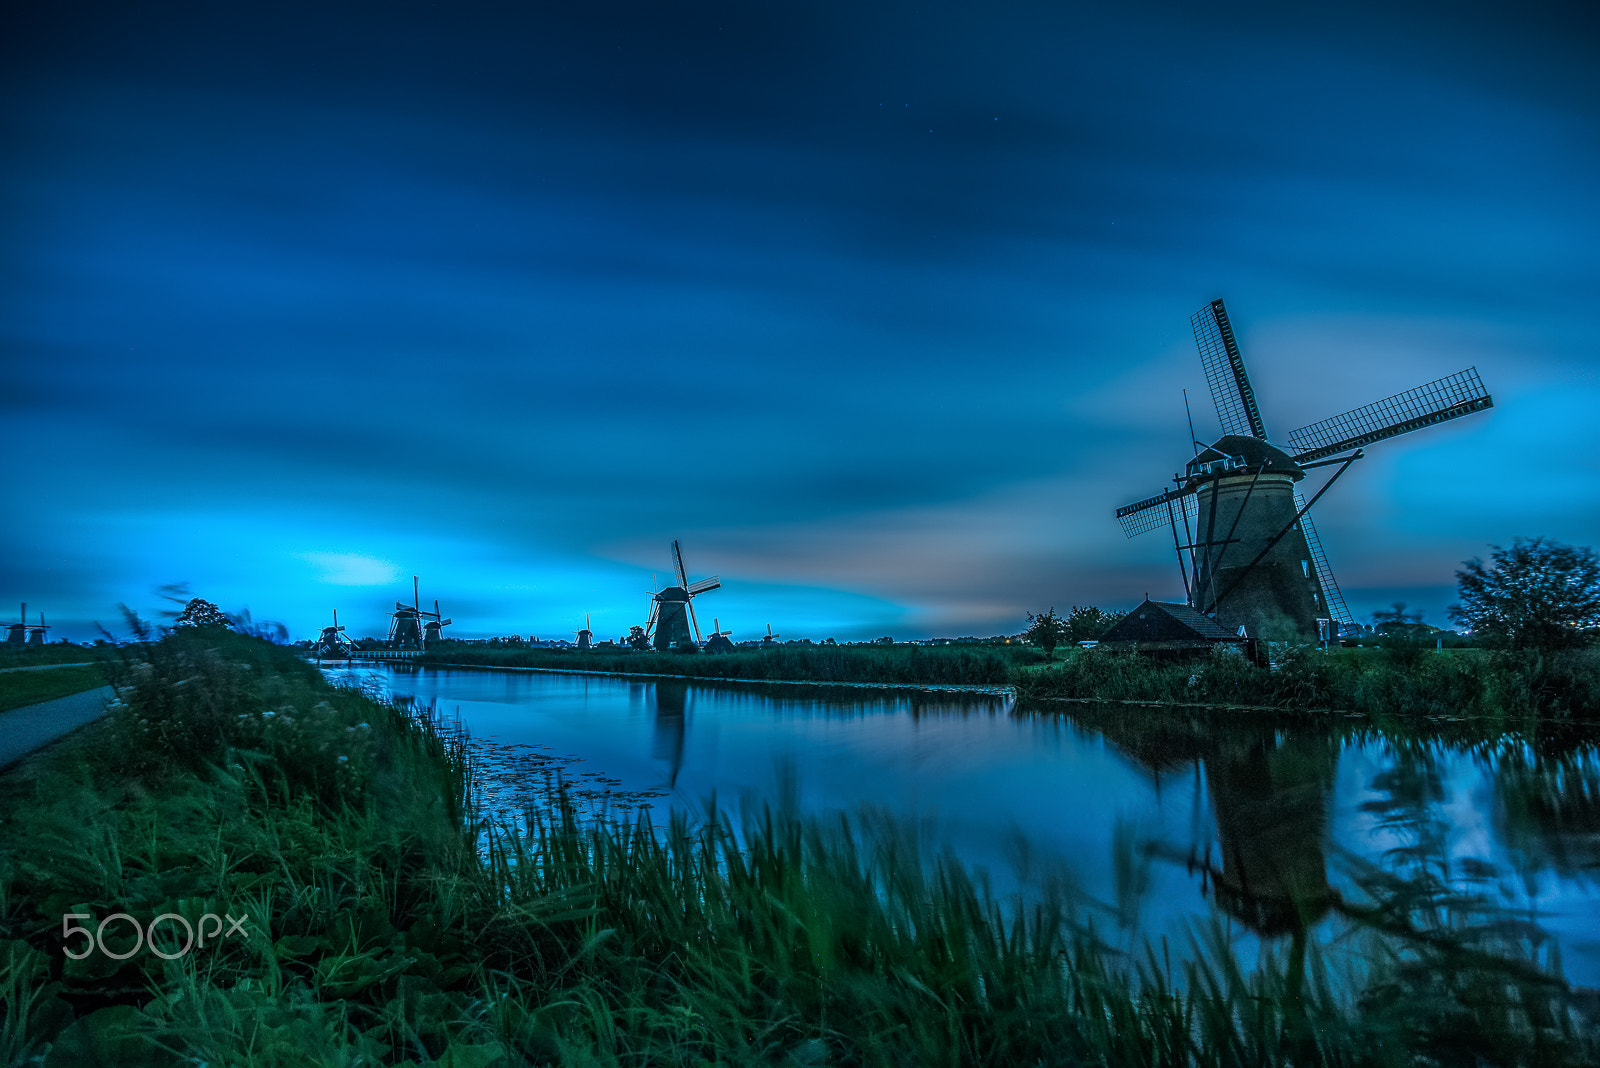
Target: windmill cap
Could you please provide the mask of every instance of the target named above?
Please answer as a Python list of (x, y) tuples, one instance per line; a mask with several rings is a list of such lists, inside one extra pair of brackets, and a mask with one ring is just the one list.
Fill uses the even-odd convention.
[(1244, 466), (1253, 468), (1263, 465), (1266, 472), (1288, 474), (1298, 479), (1304, 476), (1304, 472), (1288, 453), (1261, 439), (1245, 435), (1225, 435), (1195, 457), (1186, 467), (1191, 476), (1200, 474), (1201, 466), (1232, 458), (1241, 461)]

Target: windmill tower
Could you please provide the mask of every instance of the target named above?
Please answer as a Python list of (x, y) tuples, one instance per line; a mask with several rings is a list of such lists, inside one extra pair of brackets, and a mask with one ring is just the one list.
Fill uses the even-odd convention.
[(423, 635), (421, 625), (422, 615), (418, 601), (418, 577), (414, 575), (414, 606), (406, 606), (397, 601), (395, 611), (391, 613), (392, 619), (388, 640), (395, 649), (421, 649), (423, 645)]
[(19, 650), (24, 647), (26, 635), (26, 605), (24, 601), (21, 605), (21, 611), (19, 617), (19, 622), (7, 624), (8, 633), (6, 644), (7, 649)]
[[(1474, 367), (1295, 431), (1287, 437), (1291, 452), (1270, 444), (1223, 302), (1219, 298), (1190, 318), (1224, 435), (1190, 459), (1182, 475), (1174, 475), (1175, 488), (1118, 509), (1117, 516), (1129, 538), (1162, 525), (1170, 526), (1190, 605), (1228, 629), (1260, 637), (1265, 626), (1282, 619), (1307, 638), (1319, 634), (1318, 620), (1328, 620), (1329, 637), (1335, 637), (1337, 622), (1351, 620), (1310, 520), (1309, 509), (1363, 452), (1363, 448), (1378, 441), (1487, 409), (1493, 405)], [(1310, 468), (1340, 465), (1308, 503), (1294, 489)]]
[(720, 627), (720, 620), (714, 617), (714, 624), (715, 630), (705, 643), (704, 650), (707, 654), (730, 653), (735, 651), (735, 647), (730, 639), (732, 631), (723, 631)]
[(452, 619), (441, 618), (439, 603), (436, 599), (433, 613), (419, 612), (419, 619), (426, 619), (424, 626), (424, 647), (434, 645), (443, 639), (442, 628), (453, 623)]
[(593, 633), (590, 627), (590, 615), (586, 612), (585, 627), (575, 632), (577, 640), (576, 648), (581, 651), (593, 649)]
[[(693, 597), (721, 587), (720, 580), (715, 576), (692, 583), (688, 582), (678, 541), (674, 540), (670, 546), (676, 584), (653, 594), (651, 614), (646, 626), (646, 635), (654, 628), (655, 632), (653, 648), (658, 651), (697, 651), (700, 634), (692, 605)], [(690, 635), (691, 624), (695, 633), (692, 641)]]
[(314, 647), (318, 659), (350, 659), (352, 644), (344, 633), (345, 627), (337, 623), (337, 609), (333, 609), (333, 624), (322, 629)]

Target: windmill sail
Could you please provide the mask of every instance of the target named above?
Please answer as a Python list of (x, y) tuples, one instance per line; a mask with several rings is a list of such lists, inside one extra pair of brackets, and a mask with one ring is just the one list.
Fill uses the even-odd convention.
[(1307, 463), (1492, 407), (1492, 401), (1473, 367), (1343, 414), (1301, 428), (1289, 434), (1289, 442), (1299, 452), (1293, 459), (1298, 463)]
[[(1126, 535), (1130, 538), (1161, 526), (1167, 526), (1172, 519), (1193, 520), (1197, 514), (1197, 499), (1192, 490), (1176, 489), (1119, 508), (1116, 513)], [(1177, 502), (1181, 497), (1181, 503), (1173, 505), (1171, 511), (1166, 505), (1170, 502)]]
[[(1353, 623), (1354, 619), (1345, 602), (1322, 547), (1309, 513), (1301, 515), (1300, 524), (1323, 595), (1324, 607), (1331, 619), (1338, 623)], [(1295, 498), (1297, 509), (1304, 509), (1303, 497), (1296, 491)]]
[(1224, 435), (1248, 436), (1265, 439), (1266, 435), (1252, 387), (1250, 383), (1222, 299), (1217, 299), (1190, 317), (1193, 331)]

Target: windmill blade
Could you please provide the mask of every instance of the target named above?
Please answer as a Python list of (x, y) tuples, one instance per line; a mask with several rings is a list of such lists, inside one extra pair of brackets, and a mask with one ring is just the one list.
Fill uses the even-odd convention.
[(1301, 452), (1293, 457), (1296, 463), (1303, 464), (1493, 407), (1492, 398), (1484, 388), (1474, 366), (1465, 370), (1354, 410), (1298, 429), (1289, 435), (1290, 444)]
[(685, 587), (687, 592), (691, 596), (719, 588), (721, 586), (719, 578), (715, 575), (706, 579), (700, 580), (691, 585)]
[(338, 626), (337, 613), (336, 607), (333, 611), (333, 621), (336, 628)]
[(687, 589), (688, 583), (678, 540), (674, 540), (671, 547), (674, 567), (678, 585)]
[(443, 619), (437, 624), (441, 627), (449, 625), (454, 621), (451, 619)]
[[(1301, 518), (1300, 523), (1323, 594), (1324, 608), (1335, 624), (1352, 623), (1354, 619), (1347, 606), (1329, 565), (1310, 515), (1308, 511)], [(1294, 495), (1297, 510), (1304, 508), (1304, 501), (1297, 491)], [(1337, 638), (1339, 634), (1335, 633), (1330, 637)]]
[[(1132, 537), (1168, 524), (1172, 518), (1194, 519), (1198, 513), (1198, 499), (1194, 492), (1188, 489), (1175, 489), (1116, 509), (1116, 515), (1127, 537)], [(1170, 512), (1167, 506), (1169, 502), (1177, 502)]]
[(694, 629), (695, 639), (697, 643), (703, 641), (698, 625), (691, 600), (685, 602)]
[(1216, 299), (1190, 317), (1194, 335), (1224, 434), (1242, 435), (1265, 439), (1266, 435), (1252, 387), (1250, 383), (1222, 299)]

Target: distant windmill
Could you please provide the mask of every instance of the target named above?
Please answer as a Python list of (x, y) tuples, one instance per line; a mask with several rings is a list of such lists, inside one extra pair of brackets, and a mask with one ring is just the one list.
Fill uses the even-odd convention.
[(442, 628), (452, 624), (454, 620), (441, 618), (439, 603), (436, 598), (434, 613), (419, 613), (419, 618), (427, 618), (428, 620), (424, 625), (424, 638), (425, 646), (432, 646), (443, 639)]
[(352, 644), (344, 633), (345, 627), (337, 623), (337, 609), (333, 609), (333, 625), (322, 628), (321, 633), (314, 646), (317, 658), (342, 659), (350, 659), (353, 648)]
[[(678, 584), (653, 594), (651, 612), (646, 628), (647, 636), (653, 627), (655, 631), (653, 646), (657, 651), (696, 650), (700, 635), (691, 600), (696, 596), (721, 587), (720, 580), (715, 576), (692, 583), (688, 582), (678, 541), (674, 540), (671, 545), (674, 574)], [(693, 641), (690, 636), (691, 624), (694, 631)]]
[(422, 649), (424, 641), (422, 626), (422, 620), (425, 614), (419, 608), (418, 577), (414, 575), (414, 605), (407, 606), (397, 600), (388, 639), (393, 647), (403, 649)]
[(734, 652), (735, 648), (730, 639), (731, 631), (723, 631), (720, 627), (720, 620), (714, 617), (714, 625), (715, 629), (711, 636), (706, 640), (704, 651), (709, 654), (726, 653)]
[[(1260, 637), (1263, 626), (1275, 619), (1286, 620), (1306, 637), (1317, 635), (1317, 620), (1351, 621), (1307, 512), (1369, 444), (1486, 409), (1493, 403), (1473, 368), (1294, 431), (1288, 436), (1292, 454), (1269, 443), (1223, 302), (1219, 298), (1190, 319), (1224, 435), (1195, 455), (1173, 489), (1116, 510), (1127, 537), (1170, 525), (1190, 605), (1231, 631), (1242, 627), (1250, 637)], [(1308, 502), (1302, 502), (1294, 487), (1309, 469), (1333, 464), (1341, 466)]]
[[(45, 645), (44, 634), (49, 628), (45, 623), (42, 611), (39, 616), (40, 624), (28, 626), (27, 646), (41, 646)], [(25, 603), (23, 609), (23, 617), (25, 623)]]
[(761, 640), (762, 646), (772, 646), (777, 644), (776, 640), (780, 635), (773, 633), (770, 623), (767, 626), (767, 633)]
[(577, 640), (576, 647), (580, 650), (589, 650), (593, 648), (593, 633), (590, 627), (590, 614), (586, 613), (584, 628), (575, 632)]
[(26, 604), (25, 601), (22, 605), (18, 623), (7, 624), (8, 632), (6, 643), (8, 648), (20, 649), (24, 646), (26, 637)]

